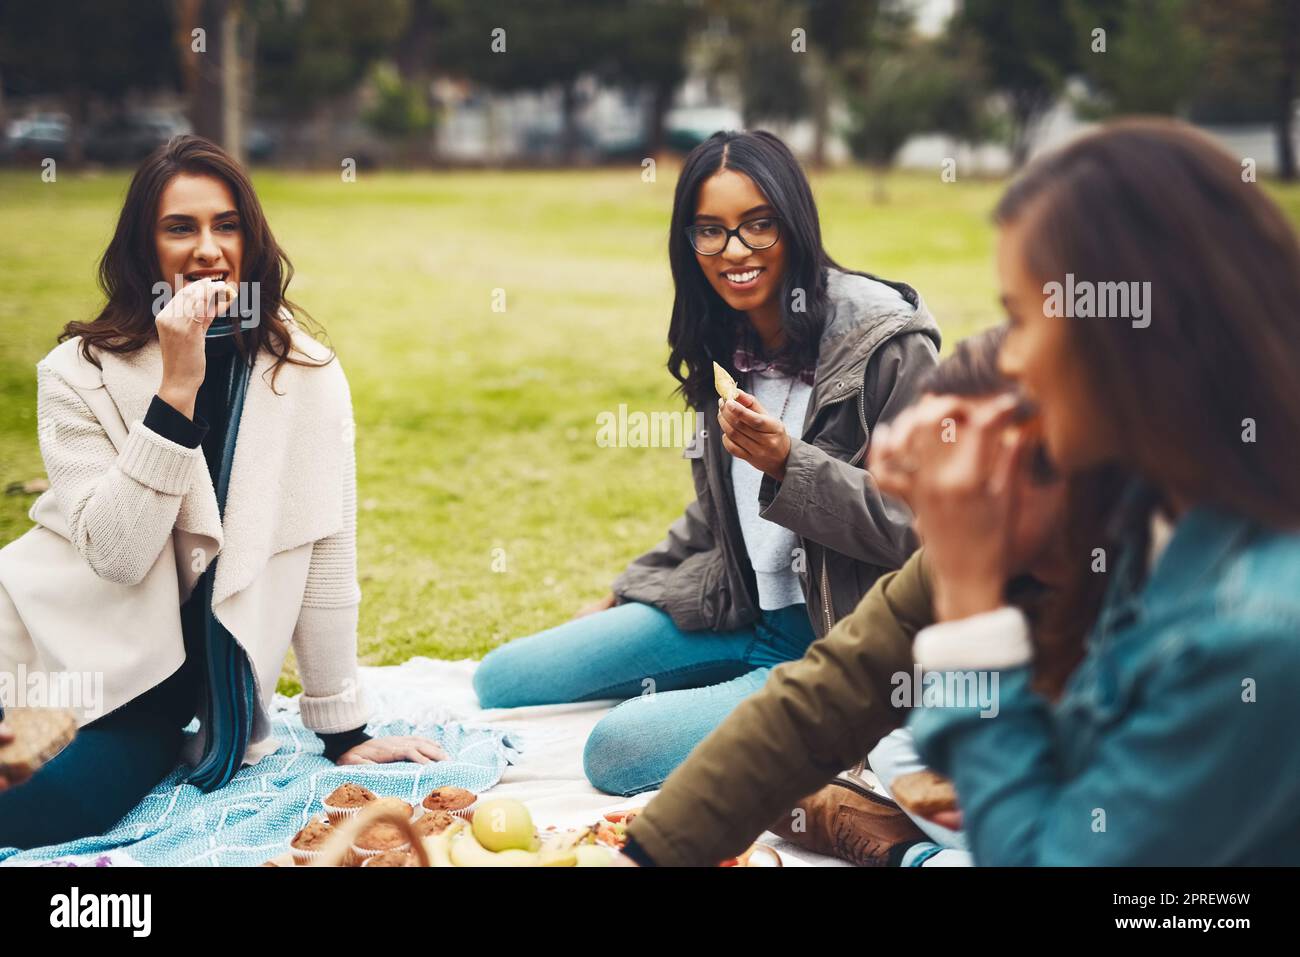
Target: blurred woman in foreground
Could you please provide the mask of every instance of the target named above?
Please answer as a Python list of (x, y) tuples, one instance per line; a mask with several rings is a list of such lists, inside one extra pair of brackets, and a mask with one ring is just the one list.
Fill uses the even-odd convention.
[[(1017, 464), (1035, 439), (1030, 429), (1012, 428), (1013, 402), (927, 401), (904, 413), (871, 447), (870, 470), (884, 488), (915, 503), (940, 622), (917, 636), (915, 659), (929, 672), (999, 672), (1000, 706), (992, 719), (954, 696), (914, 712), (910, 722), (922, 758), (955, 781), (973, 857), (979, 865), (1278, 864), (1300, 862), (1300, 752), (1294, 745), (1300, 693), (1300, 329), (1300, 245), (1290, 224), (1259, 185), (1243, 182), (1237, 161), (1185, 123), (1145, 120), (1116, 123), (1038, 161), (1010, 188), (998, 207), (998, 268), (1010, 329), (999, 364), (1039, 408), (1037, 427), (1054, 463), (1068, 476), (1108, 464), (1135, 476), (1111, 520), (1123, 547), (1075, 553), (1069, 560), (1109, 580), (1107, 594), (1083, 659), (1053, 706), (1028, 687), (1034, 646), (1024, 616), (1003, 600), (1009, 537), (1023, 485)], [(1098, 313), (1103, 298), (1130, 308)], [(946, 422), (955, 425), (957, 442), (942, 441)]]

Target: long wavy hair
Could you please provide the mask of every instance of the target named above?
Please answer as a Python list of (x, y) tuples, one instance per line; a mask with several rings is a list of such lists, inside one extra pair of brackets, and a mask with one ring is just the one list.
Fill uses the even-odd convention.
[[(113, 236), (100, 261), (97, 278), (107, 300), (94, 320), (69, 322), (59, 335), (59, 341), (81, 336), (80, 350), (87, 361), (100, 366), (95, 350), (117, 353), (132, 353), (158, 337), (153, 313), (154, 285), (163, 279), (155, 245), (155, 230), (160, 197), (171, 180), (179, 174), (208, 175), (224, 181), (235, 197), (244, 243), (240, 282), (259, 282), (260, 312), (256, 325), (244, 330), (242, 321), (234, 323), (236, 348), (250, 365), (263, 348), (275, 357), (271, 382), (285, 363), (316, 366), (332, 361), (332, 354), (323, 361), (309, 360), (293, 350), (289, 322), (306, 327), (311, 318), (286, 296), (293, 273), (290, 261), (273, 236), (250, 180), (238, 163), (216, 144), (199, 136), (177, 136), (151, 153), (133, 175)], [(320, 338), (318, 326), (311, 331)]]
[[(778, 137), (765, 131), (743, 132), (721, 131), (694, 148), (687, 157), (676, 185), (668, 246), (668, 252), (675, 291), (668, 341), (671, 349), (666, 367), (679, 383), (678, 390), (692, 406), (702, 406), (714, 395), (712, 361), (730, 369), (737, 345), (762, 355), (762, 346), (743, 313), (733, 310), (715, 291), (701, 269), (685, 231), (694, 220), (699, 189), (706, 180), (721, 170), (730, 169), (748, 175), (776, 212), (785, 254), (785, 270), (780, 293), (785, 344), (779, 355), (765, 357), (787, 375), (814, 367), (828, 310), (827, 269), (840, 267), (823, 248), (819, 218), (811, 187), (796, 157)], [(902, 283), (889, 283), (915, 306), (917, 294)], [(803, 310), (792, 310), (795, 290), (802, 290)]]
[(1300, 343), (1295, 318), (1300, 299), (1300, 241), (1291, 223), (1261, 185), (1243, 179), (1241, 163), (1208, 136), (1183, 122), (1165, 119), (1133, 119), (1115, 122), (1035, 161), (1007, 190), (994, 213), (998, 223), (1024, 222), (1027, 266), (1043, 282), (1073, 274), (1077, 281), (1106, 282), (1136, 278), (1150, 283), (1148, 326), (1138, 328), (1118, 319), (1069, 321), (1070, 350), (1091, 383), (1096, 415), (1110, 422), (1120, 438), (1116, 464), (1145, 479), (1173, 500), (1221, 507), (1273, 527), (1300, 528)]

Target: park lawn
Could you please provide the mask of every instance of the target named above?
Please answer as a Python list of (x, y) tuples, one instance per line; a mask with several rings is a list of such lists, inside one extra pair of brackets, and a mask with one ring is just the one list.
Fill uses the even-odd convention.
[[(676, 449), (598, 447), (596, 418), (603, 412), (681, 410), (664, 364), (671, 289), (664, 247), (674, 176), (661, 166), (658, 182), (643, 182), (640, 167), (565, 172), (361, 173), (355, 183), (327, 174), (260, 172), (254, 178), (274, 229), (297, 269), (289, 294), (325, 328), (350, 378), (357, 425), (359, 501), (360, 653), (368, 664), (394, 664), (414, 655), (477, 657), (504, 641), (560, 623), (581, 605), (602, 595), (626, 562), (655, 544), (692, 496), (689, 469)], [(4, 171), (0, 181), (0, 487), (43, 475), (35, 434), (34, 364), (51, 346), (66, 320), (91, 316), (99, 299), (94, 280), (97, 258), (110, 237), (127, 181), (126, 174), (61, 175), (56, 183), (42, 183), (35, 172)], [(863, 171), (840, 170), (815, 178), (827, 247), (841, 264), (913, 283), (934, 310), (948, 343), (997, 320), (989, 214), (1002, 184), (978, 180), (942, 183), (937, 175), (890, 175), (884, 204), (873, 201), (872, 183)], [(32, 495), (0, 497), (0, 544), (26, 531)], [(1276, 190), (1292, 217), (1300, 220), (1300, 189)], [(281, 691), (298, 689), (291, 660), (281, 680)]]

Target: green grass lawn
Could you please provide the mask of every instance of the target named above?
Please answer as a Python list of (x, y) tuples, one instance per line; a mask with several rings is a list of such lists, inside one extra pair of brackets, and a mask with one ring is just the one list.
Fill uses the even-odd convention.
[[(391, 665), (414, 655), (475, 658), (505, 640), (560, 623), (582, 604), (601, 595), (626, 562), (658, 541), (692, 495), (688, 467), (675, 449), (598, 448), (597, 415), (626, 403), (631, 411), (678, 411), (664, 363), (671, 290), (664, 245), (673, 187), (670, 172), (647, 184), (635, 169), (531, 173), (363, 174), (352, 184), (330, 175), (261, 172), (254, 178), (274, 229), (297, 269), (289, 294), (325, 327), (351, 380), (358, 429), (359, 561), (363, 593), (359, 646), (365, 663)], [(112, 231), (127, 180), (123, 173), (84, 177), (63, 173), (55, 184), (41, 183), (38, 174), (5, 171), (0, 183), (0, 486), (43, 475), (35, 434), (34, 365), (69, 319), (90, 317), (96, 306), (95, 264)], [(937, 175), (894, 175), (887, 182), (887, 203), (876, 203), (867, 174), (844, 169), (815, 179), (828, 249), (844, 265), (911, 282), (926, 298), (950, 342), (1000, 318), (994, 300), (991, 211), (1001, 184), (984, 180), (942, 184)], [(0, 495), (0, 543), (25, 532), (31, 495)], [(1276, 191), (1293, 217), (1300, 220), (1300, 189)], [(504, 290), (506, 310), (492, 311), (496, 289)], [(281, 689), (297, 688), (291, 663)]]

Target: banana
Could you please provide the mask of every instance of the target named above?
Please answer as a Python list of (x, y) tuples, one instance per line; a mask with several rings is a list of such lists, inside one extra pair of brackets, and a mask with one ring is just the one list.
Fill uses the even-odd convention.
[(450, 840), (450, 861), (457, 867), (531, 867), (540, 865), (540, 855), (536, 852), (513, 849), (494, 852), (483, 847), (474, 836), (472, 830), (464, 829)]
[(579, 862), (579, 857), (575, 850), (577, 835), (572, 833), (552, 835), (543, 847), (540, 856), (541, 865), (545, 867), (567, 867), (576, 866)]
[(587, 844), (576, 847), (576, 865), (580, 867), (602, 867), (613, 866), (613, 853), (603, 845)]

